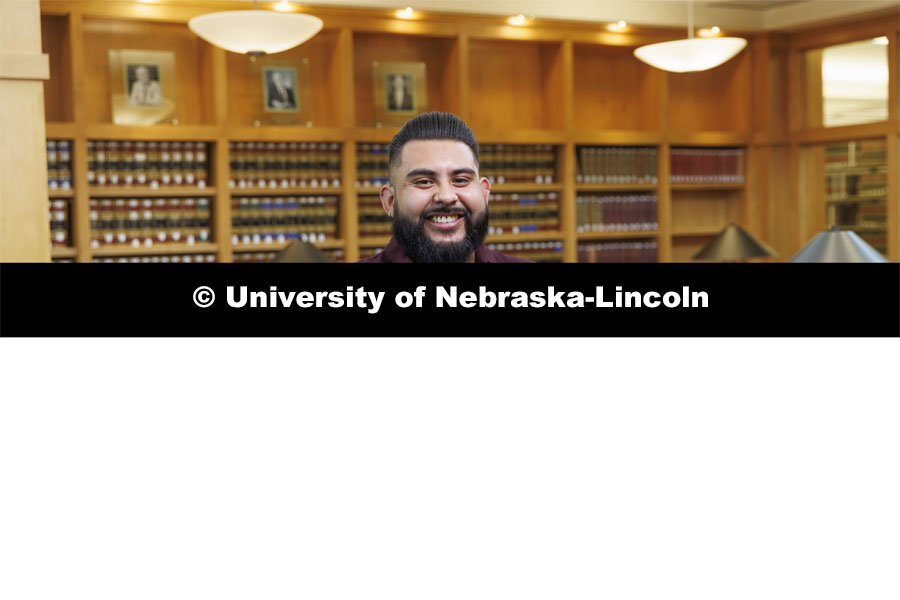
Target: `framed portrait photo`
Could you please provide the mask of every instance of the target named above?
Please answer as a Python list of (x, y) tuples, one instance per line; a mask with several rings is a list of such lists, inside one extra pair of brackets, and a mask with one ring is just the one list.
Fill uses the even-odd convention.
[(299, 106), (297, 99), (297, 70), (292, 67), (262, 67), (264, 97), (263, 110), (267, 112), (282, 112), (289, 113), (298, 112)]
[(426, 76), (426, 65), (422, 62), (389, 62), (373, 61), (372, 67), (375, 127), (381, 127), (387, 125), (403, 125), (410, 117), (428, 110)]
[(173, 52), (123, 49), (108, 51), (110, 75), (111, 110), (114, 123), (148, 125), (165, 122), (177, 124), (175, 85), (175, 56)]
[(305, 58), (294, 61), (268, 56), (258, 57), (250, 56), (251, 101), (253, 105), (253, 125), (297, 125), (312, 126), (309, 81), (309, 59)]

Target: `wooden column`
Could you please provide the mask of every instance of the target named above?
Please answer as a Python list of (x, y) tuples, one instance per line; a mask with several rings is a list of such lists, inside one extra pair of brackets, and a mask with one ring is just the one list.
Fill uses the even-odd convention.
[[(344, 136), (341, 158), (341, 181), (343, 189), (342, 202), (339, 208), (340, 236), (344, 241), (344, 260), (349, 263), (356, 262), (360, 257), (358, 197), (356, 187), (357, 172), (356, 165), (356, 136)], [(339, 33), (337, 55), (334, 63), (340, 71), (337, 96), (343, 102), (341, 113), (341, 127), (346, 131), (355, 131), (355, 106), (353, 100), (355, 96), (353, 40), (353, 30), (344, 27)]]
[(38, 0), (2, 0), (0, 6), (0, 129), (3, 133), (3, 142), (0, 146), (0, 262), (50, 262), (50, 245), (44, 93), (44, 80), (49, 79), (49, 57), (42, 53), (39, 6)]

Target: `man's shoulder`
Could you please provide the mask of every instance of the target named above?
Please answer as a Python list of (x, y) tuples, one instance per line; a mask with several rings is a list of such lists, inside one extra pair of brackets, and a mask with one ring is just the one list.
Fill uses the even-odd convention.
[(386, 262), (384, 258), (384, 252), (379, 252), (378, 254), (369, 257), (363, 258), (357, 261), (359, 263), (381, 263)]

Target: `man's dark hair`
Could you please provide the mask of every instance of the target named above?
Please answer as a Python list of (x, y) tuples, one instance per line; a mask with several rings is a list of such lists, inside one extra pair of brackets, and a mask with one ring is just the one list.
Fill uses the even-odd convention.
[(472, 131), (459, 117), (451, 113), (431, 112), (418, 115), (406, 122), (392, 140), (389, 153), (389, 171), (394, 168), (404, 145), (408, 142), (416, 140), (445, 140), (458, 141), (467, 145), (473, 152), (476, 168), (479, 164), (479, 153), (478, 144)]

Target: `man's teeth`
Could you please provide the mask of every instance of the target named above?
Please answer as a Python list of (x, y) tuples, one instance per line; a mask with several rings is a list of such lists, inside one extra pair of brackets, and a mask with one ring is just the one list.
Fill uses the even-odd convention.
[(435, 215), (430, 218), (431, 221), (437, 223), (451, 223), (457, 220), (458, 216), (442, 215)]

